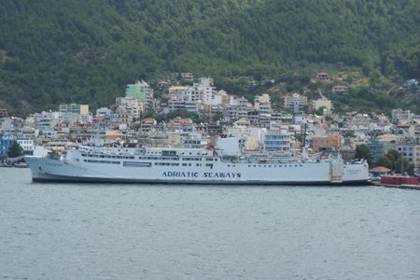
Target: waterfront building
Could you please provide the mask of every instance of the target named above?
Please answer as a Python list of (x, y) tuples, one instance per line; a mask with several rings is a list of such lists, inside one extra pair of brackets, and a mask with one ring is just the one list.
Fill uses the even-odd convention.
[(375, 137), (371, 137), (368, 141), (368, 147), (371, 155), (374, 162), (376, 162), (382, 157), (389, 151), (394, 148), (395, 138), (394, 136), (390, 137), (386, 135), (382, 135), (382, 136)]
[(398, 142), (395, 146), (395, 150), (397, 150), (401, 155), (404, 158), (411, 164), (413, 164), (416, 171), (420, 171), (420, 143), (415, 141), (415, 139), (405, 139), (405, 141)]
[(337, 135), (322, 136), (318, 136), (312, 137), (312, 150), (315, 154), (316, 153), (323, 151), (328, 151), (326, 152), (333, 151), (337, 151), (340, 149), (341, 145), (341, 136), (337, 134)]
[(208, 142), (204, 139), (200, 133), (193, 133), (189, 132), (191, 133), (182, 133), (181, 135), (182, 147), (187, 148), (203, 148), (207, 146)]
[(7, 154), (11, 146), (15, 143), (16, 143), (16, 140), (12, 138), (8, 137), (1, 137), (0, 140), (0, 158), (8, 157), (7, 156)]
[(276, 152), (289, 153), (290, 151), (290, 143), (289, 134), (285, 131), (274, 131), (270, 130), (265, 134), (264, 139), (264, 150), (267, 152)]
[(24, 155), (33, 155), (34, 149), (35, 148), (34, 141), (33, 139), (25, 138), (18, 138), (16, 141), (22, 148)]

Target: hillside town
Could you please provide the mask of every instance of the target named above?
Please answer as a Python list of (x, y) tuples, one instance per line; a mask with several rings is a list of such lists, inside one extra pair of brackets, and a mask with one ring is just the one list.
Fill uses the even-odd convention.
[[(0, 162), (4, 165), (12, 165), (20, 162), (24, 155), (31, 155), (49, 150), (59, 154), (82, 143), (120, 144), (127, 146), (180, 147), (194, 148), (205, 147), (216, 147), (220, 138), (233, 137), (240, 142), (242, 153), (281, 152), (288, 155), (298, 154), (304, 145), (310, 154), (323, 156), (333, 152), (340, 152), (344, 159), (351, 160), (360, 156), (360, 151), (366, 150), (363, 156), (367, 157), (372, 167), (380, 167), (372, 170), (390, 172), (392, 168), (384, 168), (387, 152), (396, 151), (406, 163), (405, 170), (392, 171), (420, 173), (420, 116), (403, 109), (393, 109), (390, 115), (373, 113), (348, 112), (339, 114), (334, 111), (332, 101), (322, 95), (318, 98), (311, 99), (298, 92), (287, 94), (281, 100), (281, 109), (274, 109), (271, 95), (267, 93), (255, 96), (253, 100), (227, 92), (214, 86), (214, 80), (208, 77), (194, 78), (192, 73), (178, 73), (178, 81), (162, 80), (157, 83), (160, 95), (155, 94), (155, 90), (145, 81), (136, 81), (132, 84), (128, 84), (123, 96), (116, 98), (115, 103), (92, 111), (89, 104), (61, 104), (56, 108), (46, 111), (35, 113), (25, 118), (10, 116), (6, 109), (0, 109)], [(344, 85), (334, 85), (331, 90), (337, 95), (347, 91), (348, 87)], [(317, 73), (316, 79), (327, 82), (330, 78), (327, 73)], [(181, 84), (180, 80), (190, 82)]]

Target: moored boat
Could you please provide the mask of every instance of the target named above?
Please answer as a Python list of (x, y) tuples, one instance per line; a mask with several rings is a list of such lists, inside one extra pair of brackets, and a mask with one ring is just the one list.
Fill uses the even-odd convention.
[(305, 156), (298, 158), (279, 157), (275, 155), (267, 154), (257, 156), (253, 155), (228, 156), (219, 151), (202, 148), (135, 148), (97, 147), (81, 146), (75, 149), (69, 150), (64, 156), (26, 157), (26, 161), (31, 169), (33, 181), (86, 182), (144, 183), (207, 184), (251, 184), (296, 185), (365, 184), (368, 180), (368, 164), (364, 161), (344, 162), (340, 155), (332, 155), (324, 159), (311, 159)]

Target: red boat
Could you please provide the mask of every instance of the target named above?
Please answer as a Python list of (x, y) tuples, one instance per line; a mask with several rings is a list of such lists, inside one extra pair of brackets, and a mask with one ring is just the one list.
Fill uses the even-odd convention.
[(396, 187), (405, 188), (420, 189), (420, 185), (419, 187), (420, 182), (419, 177), (410, 176), (396, 175), (392, 175), (388, 176), (382, 176), (381, 179), (381, 185), (388, 187)]

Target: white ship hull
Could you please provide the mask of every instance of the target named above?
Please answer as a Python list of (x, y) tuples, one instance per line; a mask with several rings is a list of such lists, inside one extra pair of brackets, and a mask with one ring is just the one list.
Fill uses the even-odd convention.
[(242, 185), (246, 184), (301, 185), (350, 184), (362, 184), (368, 181), (368, 168), (366, 163), (360, 162), (349, 164), (342, 163), (337, 165), (332, 161), (296, 162), (271, 164), (267, 163), (252, 163), (248, 162), (232, 163), (214, 160), (209, 164), (203, 159), (186, 163), (180, 159), (172, 162), (161, 160), (140, 160), (136, 157), (123, 159), (97, 160), (87, 160), (77, 152), (63, 159), (56, 159), (29, 157), (26, 159), (31, 169), (33, 181), (38, 182), (52, 181), (57, 182), (101, 182), (124, 183), (160, 183), (183, 184), (237, 184)]

